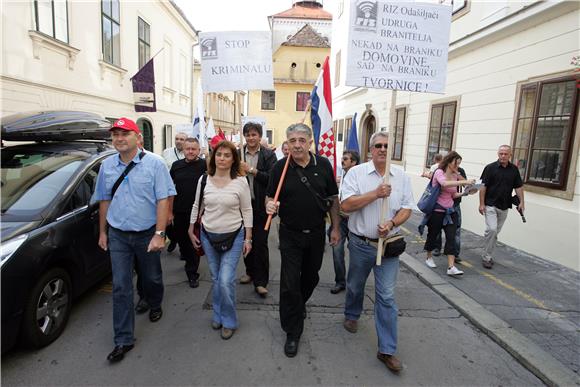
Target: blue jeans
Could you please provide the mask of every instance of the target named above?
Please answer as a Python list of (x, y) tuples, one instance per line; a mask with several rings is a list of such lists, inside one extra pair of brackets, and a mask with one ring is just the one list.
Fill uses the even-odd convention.
[(376, 266), (376, 247), (350, 233), (348, 246), (350, 254), (349, 268), (347, 282), (345, 309), (345, 318), (351, 320), (358, 320), (362, 311), (366, 282), (372, 268), (375, 278), (375, 298), (374, 311), (375, 325), (378, 338), (378, 348), (380, 353), (393, 355), (397, 348), (397, 325), (398, 309), (395, 302), (394, 293), (397, 276), (399, 269), (399, 257), (383, 258), (380, 266)]
[[(457, 215), (455, 239), (455, 247), (456, 257), (460, 256), (461, 241), (460, 239), (462, 218), (461, 213), (461, 208), (459, 204), (453, 206)], [(438, 236), (436, 240), (436, 249), (442, 250), (442, 230)]]
[[(341, 287), (346, 287), (346, 276), (345, 253), (344, 245), (347, 239), (348, 233), (348, 218), (341, 217), (341, 220), (339, 225), (340, 231), (340, 239), (337, 245), (332, 247), (333, 253), (333, 259), (335, 274), (335, 285)], [(329, 238), (333, 226), (330, 226), (327, 233)]]
[(160, 257), (160, 252), (146, 252), (155, 231), (155, 227), (141, 232), (126, 232), (109, 227), (108, 236), (108, 242), (112, 267), (113, 289), (113, 317), (114, 339), (115, 345), (130, 345), (134, 343), (134, 312), (133, 289), (133, 276), (134, 258), (138, 260), (139, 276), (142, 282), (143, 296), (153, 310), (161, 307), (164, 290)]
[(229, 329), (238, 329), (238, 321), (236, 307), (236, 286), (235, 282), (236, 270), (243, 248), (244, 230), (242, 227), (235, 239), (231, 249), (225, 252), (219, 252), (213, 248), (206, 234), (210, 236), (219, 235), (205, 231), (201, 232), (201, 243), (207, 258), (213, 284), (212, 289), (213, 321)]

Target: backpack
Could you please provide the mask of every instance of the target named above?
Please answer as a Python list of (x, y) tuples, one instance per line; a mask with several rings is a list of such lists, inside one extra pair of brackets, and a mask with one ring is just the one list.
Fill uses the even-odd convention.
[(417, 204), (417, 206), (422, 212), (426, 214), (430, 214), (434, 209), (436, 205), (437, 200), (441, 190), (441, 186), (438, 184), (435, 186), (432, 185), (433, 181), (433, 175), (429, 182)]

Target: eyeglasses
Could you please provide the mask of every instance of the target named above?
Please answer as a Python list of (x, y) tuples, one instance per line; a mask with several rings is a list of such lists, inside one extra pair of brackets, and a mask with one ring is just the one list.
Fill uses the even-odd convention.
[(382, 149), (380, 148), (387, 149), (388, 149), (388, 144), (384, 144), (379, 143), (375, 144), (374, 143), (374, 148), (377, 149)]

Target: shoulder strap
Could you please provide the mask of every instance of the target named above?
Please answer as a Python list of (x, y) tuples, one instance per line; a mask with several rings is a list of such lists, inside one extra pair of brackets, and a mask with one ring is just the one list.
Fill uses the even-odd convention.
[[(132, 169), (133, 169), (136, 164), (132, 160), (127, 166), (123, 172), (119, 177), (114, 184), (112, 188), (111, 201), (114, 196), (118, 188), (122, 182), (127, 176)], [(145, 156), (145, 152), (141, 151), (139, 155), (139, 159), (141, 160)]]
[(305, 175), (304, 174), (300, 167), (295, 168), (295, 169), (299, 177), (301, 182), (306, 186), (309, 191), (313, 194), (317, 204), (322, 211), (325, 212), (327, 211), (324, 207), (321, 202), (325, 200), (324, 199), (312, 186)]
[(201, 217), (202, 207), (203, 201), (204, 191), (207, 181), (208, 176), (206, 172), (202, 175), (200, 193), (199, 197), (198, 210), (198, 221)]

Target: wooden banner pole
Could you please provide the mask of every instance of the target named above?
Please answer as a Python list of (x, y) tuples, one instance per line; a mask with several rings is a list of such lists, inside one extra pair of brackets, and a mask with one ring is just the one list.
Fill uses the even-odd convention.
[[(291, 154), (289, 154), (285, 163), (277, 188), (274, 198), (274, 203), (278, 202), (279, 196), (283, 183), (285, 179), (288, 168), (291, 158)], [(300, 122), (300, 123), (304, 123), (309, 112), (310, 112), (311, 104), (309, 100), (304, 115)], [(265, 231), (268, 231), (272, 221), (273, 215), (268, 215), (267, 221), (264, 228)]]
[[(383, 183), (389, 185), (390, 181), (390, 169), (392, 150), (394, 146), (393, 140), (394, 126), (395, 128), (396, 100), (397, 94), (396, 90), (392, 90), (392, 94), (390, 112), (390, 126), (388, 138), (388, 142), (387, 155), (385, 163), (385, 170), (383, 178)], [(382, 202), (380, 214), (380, 225), (384, 224), (389, 210), (389, 198), (382, 198)], [(386, 238), (380, 237), (378, 242), (376, 260), (376, 265), (380, 266), (382, 262), (382, 255), (385, 239)]]

